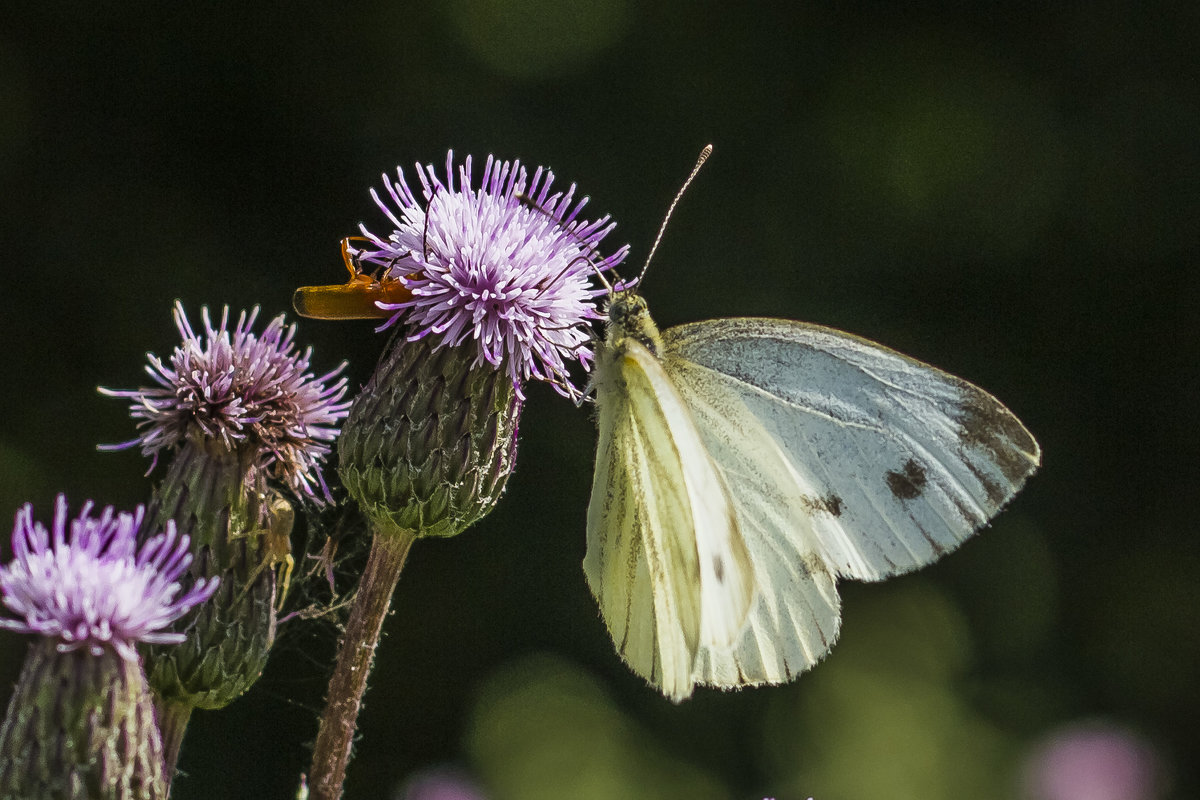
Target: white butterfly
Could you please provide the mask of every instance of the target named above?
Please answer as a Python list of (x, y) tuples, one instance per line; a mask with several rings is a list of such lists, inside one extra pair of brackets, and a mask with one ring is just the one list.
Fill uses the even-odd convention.
[(728, 688), (788, 681), (817, 663), (835, 642), (841, 624), (836, 579), (878, 580), (927, 565), (958, 546), (996, 514), (1040, 464), (1040, 447), (1018, 419), (991, 395), (963, 380), (859, 337), (824, 327), (779, 319), (724, 319), (682, 325), (659, 333), (639, 295), (619, 290), (610, 297), (606, 340), (598, 345), (592, 379), (598, 413), (599, 437), (589, 514), (585, 574), (620, 655), (632, 669), (676, 702), (688, 697), (696, 684)]

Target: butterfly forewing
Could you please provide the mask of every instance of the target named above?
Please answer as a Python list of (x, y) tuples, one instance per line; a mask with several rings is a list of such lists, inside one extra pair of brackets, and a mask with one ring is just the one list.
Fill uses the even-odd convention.
[[(792, 470), (805, 478), (798, 485), (824, 560), (841, 576), (874, 580), (923, 566), (955, 547), (991, 518), (1016, 492), (1040, 462), (1040, 450), (1031, 435), (1003, 405), (981, 389), (951, 375), (860, 338), (823, 327), (784, 320), (728, 319), (681, 326), (664, 332), (668, 357), (686, 367), (707, 371), (706, 394), (738, 399), (769, 435)], [(713, 425), (700, 428), (706, 443), (721, 436)]]
[[(719, 471), (707, 455), (694, 422), (658, 360), (639, 342), (625, 339), (619, 347), (598, 353), (595, 384), (601, 436), (588, 523), (589, 538), (585, 572), (618, 648), (631, 667), (676, 700), (689, 695), (696, 654), (701, 646), (727, 646), (739, 636), (754, 595), (754, 572), (734, 514), (730, 493)], [(652, 627), (637, 619), (653, 614)]]
[(629, 469), (642, 458), (628, 450), (634, 441), (626, 408), (622, 408), (618, 397), (599, 415), (600, 438), (596, 456), (593, 490), (588, 510), (588, 544), (584, 562), (585, 574), (617, 649), (633, 670), (659, 686), (662, 673), (655, 622), (653, 590), (648, 563), (642, 544), (641, 524)]

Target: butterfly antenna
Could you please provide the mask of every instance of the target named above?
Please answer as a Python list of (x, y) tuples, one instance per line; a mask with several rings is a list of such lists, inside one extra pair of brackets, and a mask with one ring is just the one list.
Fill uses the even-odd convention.
[(662, 239), (671, 216), (682, 196), (696, 176), (713, 151), (713, 146), (709, 144), (703, 148), (690, 174), (678, 191), (668, 209), (641, 271), (638, 276), (636, 283), (640, 284), (657, 249)]

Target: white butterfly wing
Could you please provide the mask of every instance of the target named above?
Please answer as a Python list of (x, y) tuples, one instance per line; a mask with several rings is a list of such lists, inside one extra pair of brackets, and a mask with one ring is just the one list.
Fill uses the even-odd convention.
[(727, 687), (786, 681), (818, 661), (836, 639), (839, 621), (835, 576), (876, 580), (930, 563), (970, 536), (1010, 499), (1039, 464), (1040, 449), (1013, 414), (983, 390), (946, 373), (865, 340), (835, 330), (785, 320), (729, 319), (685, 325), (664, 332), (664, 365), (691, 412), (703, 443), (731, 490), (739, 525), (758, 571), (759, 596), (742, 637), (733, 648), (701, 648), (695, 681)]
[(594, 378), (599, 419), (599, 439), (593, 488), (588, 511), (588, 547), (583, 569), (619, 652), (632, 669), (675, 700), (691, 695), (696, 654), (701, 646), (727, 647), (735, 641), (748, 614), (754, 593), (754, 571), (736, 521), (729, 489), (704, 449), (698, 430), (658, 359), (637, 341), (624, 340), (618, 350), (599, 353)]

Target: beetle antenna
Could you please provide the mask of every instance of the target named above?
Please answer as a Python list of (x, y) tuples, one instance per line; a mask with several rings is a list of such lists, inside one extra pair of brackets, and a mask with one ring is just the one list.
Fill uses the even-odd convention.
[(428, 244), (429, 219), (432, 206), (436, 198), (439, 187), (435, 185), (425, 209), (425, 215), (423, 223), (422, 242), (422, 259), (427, 264), (429, 255)]
[(372, 241), (364, 236), (350, 236), (342, 239), (341, 244), (341, 249), (342, 255), (345, 265), (350, 273), (352, 280), (358, 276), (361, 272), (361, 265), (359, 258), (362, 251), (352, 247), (350, 243), (359, 241), (366, 242)]
[(523, 192), (515, 192), (514, 197), (521, 203), (532, 210), (545, 216), (558, 226), (561, 230), (585, 248), (586, 252), (581, 254), (571, 261), (555, 279), (554, 283), (563, 276), (577, 261), (582, 260), (592, 266), (597, 277), (605, 289), (612, 295), (614, 287), (603, 274), (599, 266), (591, 258), (598, 253), (598, 248), (593, 244), (587, 242), (573, 230), (540, 205), (531, 197)]

